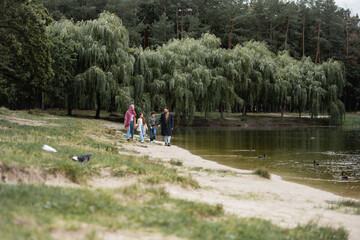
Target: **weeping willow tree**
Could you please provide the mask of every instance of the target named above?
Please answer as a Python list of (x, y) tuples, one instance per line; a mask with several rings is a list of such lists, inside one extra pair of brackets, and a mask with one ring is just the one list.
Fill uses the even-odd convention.
[(344, 65), (337, 61), (329, 60), (321, 65), (324, 70), (325, 76), (322, 82), (326, 91), (324, 106), (325, 109), (328, 113), (330, 117), (330, 125), (337, 125), (339, 121), (345, 117), (345, 107), (343, 103), (340, 99), (343, 93), (343, 91), (346, 82), (345, 77)]
[(235, 66), (235, 70), (232, 71), (237, 80), (235, 89), (237, 94), (244, 100), (243, 109), (243, 115), (246, 115), (246, 111), (247, 107), (258, 111), (261, 106), (264, 108), (271, 107), (276, 102), (277, 96), (274, 95), (274, 87), (275, 79), (274, 81), (275, 61), (275, 54), (268, 50), (265, 43), (250, 41), (251, 42), (246, 42), (242, 45), (238, 45), (234, 48), (232, 55), (232, 66)]
[(204, 34), (201, 39), (197, 40), (191, 38), (187, 38), (180, 40), (173, 40), (158, 49), (163, 57), (163, 64), (162, 71), (166, 83), (164, 91), (164, 96), (168, 105), (172, 107), (177, 117), (178, 122), (192, 123), (196, 109), (203, 111), (207, 111), (214, 106), (221, 96), (220, 92), (222, 87), (221, 83), (227, 82), (219, 76), (219, 72), (215, 75), (211, 65), (213, 61), (217, 61), (212, 54), (215, 53), (215, 56), (219, 56), (218, 49), (220, 46), (220, 41), (214, 35)]
[(138, 110), (147, 113), (151, 110), (158, 110), (163, 108), (166, 106), (166, 102), (165, 93), (167, 88), (166, 85), (168, 78), (167, 74), (163, 74), (163, 67), (164, 57), (159, 51), (143, 50), (140, 48), (138, 48), (133, 52), (134, 60), (135, 58), (133, 75), (131, 78), (131, 93)]
[(105, 12), (100, 15), (98, 19), (79, 23), (79, 36), (80, 44), (78, 50), (78, 65), (79, 73), (75, 78), (80, 82), (81, 88), (80, 90), (83, 94), (87, 106), (96, 108), (96, 118), (99, 118), (101, 109), (110, 109), (117, 105), (120, 109), (123, 96), (128, 101), (129, 95), (125, 93), (130, 82), (130, 77), (133, 70), (133, 59), (129, 53), (128, 43), (129, 41), (128, 33), (121, 21), (116, 15)]
[(277, 112), (281, 111), (282, 117), (286, 108), (291, 111), (299, 111), (299, 118), (303, 112), (308, 111), (313, 119), (322, 113), (330, 114), (330, 123), (335, 124), (344, 117), (344, 104), (340, 101), (345, 83), (343, 64), (335, 61), (328, 61), (322, 64), (314, 64), (309, 57), (298, 60), (293, 58), (286, 52), (276, 54), (270, 51), (265, 43), (252, 41), (237, 45), (232, 49), (227, 50), (220, 48), (221, 40), (214, 35), (204, 33), (200, 39), (186, 38), (179, 40), (174, 39), (156, 49), (128, 48), (128, 34), (120, 19), (114, 15), (104, 12), (96, 20), (76, 23), (64, 19), (48, 28), (48, 33), (54, 43), (52, 55), (56, 62), (54, 83), (62, 83), (63, 87), (53, 88), (63, 90), (68, 109), (79, 106), (96, 110), (96, 117), (99, 117), (101, 109), (125, 111), (130, 103), (135, 103), (137, 111), (148, 113), (152, 110), (160, 110), (167, 106), (175, 113), (177, 122), (188, 124), (192, 122), (196, 111), (204, 112), (206, 117), (212, 111), (219, 110), (223, 118), (223, 112), (231, 110), (245, 114), (248, 109)]
[(279, 105), (281, 105), (281, 117), (283, 118), (287, 102), (291, 102), (292, 97), (295, 103), (299, 104), (302, 92), (299, 88), (299, 82), (301, 81), (300, 68), (298, 61), (290, 57), (286, 51), (279, 54), (277, 58), (277, 67), (275, 75), (276, 81), (275, 85), (276, 93), (278, 97)]
[(46, 92), (54, 106), (65, 106), (67, 109), (69, 116), (73, 108), (77, 107), (77, 104), (79, 95), (77, 91), (78, 87), (75, 80), (76, 69), (77, 61), (76, 63), (77, 53), (76, 49), (79, 48), (79, 43), (77, 38), (78, 26), (69, 20), (64, 19), (52, 23), (46, 30), (47, 34), (52, 42), (51, 49), (51, 57), (53, 60), (52, 68), (54, 69), (54, 78), (49, 79)]
[(308, 58), (304, 57), (301, 61), (298, 62), (299, 68), (299, 76), (300, 78), (295, 79), (292, 83), (292, 96), (291, 100), (292, 108), (293, 110), (297, 110), (299, 114), (299, 118), (301, 118), (302, 113), (305, 111), (308, 104), (309, 83), (310, 83), (315, 80), (314, 79), (313, 68), (314, 64), (313, 63), (309, 57)]

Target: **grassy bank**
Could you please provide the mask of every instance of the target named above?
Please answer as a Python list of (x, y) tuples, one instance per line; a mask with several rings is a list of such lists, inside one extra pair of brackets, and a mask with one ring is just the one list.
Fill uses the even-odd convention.
[[(170, 164), (165, 162), (147, 157), (131, 156), (132, 152), (126, 152), (130, 155), (119, 155), (118, 150), (125, 151), (125, 144), (139, 144), (134, 142), (126, 143), (121, 133), (103, 126), (104, 121), (100, 120), (76, 118), (39, 112), (11, 111), (0, 108), (0, 171), (2, 183), (0, 185), (0, 235), (2, 239), (26, 239), (30, 238), (41, 239), (65, 238), (78, 239), (101, 239), (102, 234), (123, 234), (123, 231), (145, 232), (149, 234), (158, 233), (164, 236), (175, 236), (186, 239), (347, 239), (348, 235), (344, 228), (335, 229), (328, 227), (321, 227), (311, 223), (291, 229), (280, 228), (268, 221), (252, 218), (239, 218), (225, 213), (221, 205), (210, 205), (171, 198), (166, 191), (162, 184), (173, 184), (192, 189), (202, 187), (185, 171), (180, 172), (182, 162), (174, 159)], [(137, 179), (132, 185), (115, 188), (94, 189), (87, 186), (88, 180), (102, 179), (105, 170), (111, 177), (120, 182), (130, 178)], [(43, 184), (50, 175), (60, 175), (78, 184), (79, 188), (56, 187)], [(88, 164), (82, 164), (72, 161), (70, 157), (90, 153), (94, 154)], [(55, 154), (41, 149), (45, 143), (58, 150)], [(5, 184), (12, 181), (18, 184)], [(30, 182), (25, 184), (19, 182)]]

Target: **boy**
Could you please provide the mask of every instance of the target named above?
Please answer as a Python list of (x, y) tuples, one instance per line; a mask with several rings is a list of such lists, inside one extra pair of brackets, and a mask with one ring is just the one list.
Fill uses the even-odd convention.
[(152, 111), (151, 114), (151, 116), (148, 121), (148, 125), (150, 129), (149, 132), (150, 130), (150, 142), (153, 142), (155, 140), (156, 136), (156, 119), (155, 115), (156, 115), (154, 111)]

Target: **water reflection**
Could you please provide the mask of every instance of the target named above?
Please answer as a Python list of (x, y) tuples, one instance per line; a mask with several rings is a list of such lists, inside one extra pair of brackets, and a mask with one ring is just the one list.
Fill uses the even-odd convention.
[[(272, 172), (281, 175), (284, 179), (309, 185), (339, 194), (339, 195), (360, 198), (360, 129), (328, 128), (282, 129), (253, 129), (231, 128), (183, 128), (177, 130), (174, 135), (174, 143), (189, 150), (193, 153), (228, 166), (243, 169), (254, 169), (260, 167), (266, 167)], [(341, 179), (341, 171), (349, 176), (349, 180), (345, 181)], [(320, 166), (313, 166), (314, 159)], [(266, 158), (258, 158), (265, 154)]]

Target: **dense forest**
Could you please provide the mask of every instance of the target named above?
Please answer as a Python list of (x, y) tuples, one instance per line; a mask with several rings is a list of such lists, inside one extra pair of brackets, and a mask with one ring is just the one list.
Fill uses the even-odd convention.
[(88, 109), (98, 109), (95, 116), (99, 117), (101, 109), (112, 111), (124, 111), (130, 103), (135, 103), (139, 111), (159, 110), (168, 105), (175, 113), (177, 121), (191, 123), (195, 112), (228, 111), (238, 112), (257, 111), (278, 112), (291, 111), (310, 114), (315, 117), (322, 113), (331, 114), (331, 124), (336, 124), (343, 116), (345, 110), (356, 111), (360, 101), (360, 37), (359, 17), (351, 15), (351, 11), (337, 7), (333, 0), (302, 0), (298, 1), (264, 0), (243, 1), (221, 0), (172, 1), (164, 0), (2, 0), (0, 11), (0, 104), (14, 109), (59, 107), (68, 109), (70, 115), (73, 108)]

